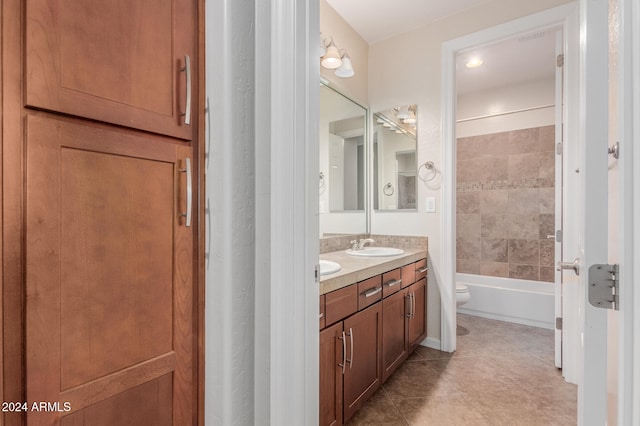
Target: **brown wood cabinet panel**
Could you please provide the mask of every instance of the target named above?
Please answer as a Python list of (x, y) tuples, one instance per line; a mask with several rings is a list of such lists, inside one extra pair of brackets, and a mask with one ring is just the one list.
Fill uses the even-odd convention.
[(382, 275), (383, 297), (387, 297), (401, 289), (401, 269), (397, 268)]
[(416, 274), (415, 265), (412, 263), (402, 267), (401, 273), (402, 281), (402, 288), (406, 288), (415, 282), (416, 278)]
[(343, 406), (343, 416), (346, 423), (353, 415), (380, 386), (382, 382), (381, 346), (382, 342), (382, 308), (381, 303), (377, 303), (344, 320), (344, 329), (347, 341), (347, 363), (344, 375), (343, 395), (344, 399)]
[(320, 383), (319, 426), (331, 426), (342, 425), (342, 399), (343, 377), (341, 364), (345, 362), (343, 350), (343, 323), (340, 322), (320, 332), (320, 352), (319, 381)]
[(357, 283), (358, 291), (358, 310), (361, 310), (382, 299), (382, 279), (381, 274), (363, 281)]
[(407, 315), (407, 304), (409, 299), (407, 297), (407, 290), (402, 290), (383, 300), (382, 305), (383, 331), (382, 352), (383, 376), (383, 383), (395, 371), (408, 356), (408, 329), (406, 325), (408, 320)]
[[(86, 419), (87, 424), (98, 424), (89, 419), (118, 417), (117, 413), (105, 414), (105, 410), (120, 411), (113, 401), (145, 399), (144, 406), (170, 402), (172, 425), (190, 425), (194, 417), (194, 371), (193, 228), (186, 228), (180, 213), (185, 210), (185, 174), (178, 171), (192, 151), (165, 138), (61, 120), (40, 114), (28, 116), (26, 124), (26, 347), (26, 399), (30, 401), (71, 401), (72, 413)], [(156, 402), (134, 389), (156, 379), (163, 399)], [(55, 412), (42, 413), (28, 412), (26, 421), (56, 423), (63, 413)]]
[(330, 325), (345, 318), (358, 311), (358, 290), (357, 285), (351, 285), (329, 293), (328, 292), (325, 296), (326, 325)]
[(185, 54), (191, 58), (192, 118), (196, 121), (198, 63), (196, 53), (197, 2), (190, 0), (143, 0), (139, 1), (119, 0), (30, 0), (26, 2), (25, 95), (27, 106), (44, 109), (191, 140), (194, 134), (193, 127), (185, 124), (181, 113), (185, 112), (187, 91), (186, 83)]
[(413, 306), (412, 315), (409, 321), (409, 352), (413, 351), (418, 344), (426, 337), (427, 333), (426, 308), (427, 298), (426, 288), (427, 280), (428, 279), (424, 278), (412, 285), (408, 290), (413, 296)]

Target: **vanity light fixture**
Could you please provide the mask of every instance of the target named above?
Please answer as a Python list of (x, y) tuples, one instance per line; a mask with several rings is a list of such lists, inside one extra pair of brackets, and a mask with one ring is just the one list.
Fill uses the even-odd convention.
[(410, 116), (409, 106), (408, 105), (404, 105), (406, 106), (399, 107), (397, 113), (397, 118), (401, 120), (404, 120), (409, 118)]
[(335, 75), (342, 78), (348, 78), (355, 75), (351, 59), (345, 49), (339, 49), (335, 44), (331, 36), (323, 37), (321, 33), (320, 53), (321, 61), (321, 66), (325, 68), (334, 70)]
[(331, 38), (327, 46), (325, 55), (321, 58), (321, 65), (328, 69), (335, 69), (339, 68), (342, 64), (342, 60), (339, 53), (338, 49), (335, 45)]
[(342, 78), (347, 78), (352, 77), (355, 73), (352, 65), (351, 60), (347, 52), (343, 50), (340, 51), (345, 53), (341, 56), (342, 62), (341, 66), (335, 70), (335, 75)]
[(482, 65), (483, 64), (483, 60), (477, 57), (473, 57), (466, 63), (466, 67), (469, 68), (476, 68)]

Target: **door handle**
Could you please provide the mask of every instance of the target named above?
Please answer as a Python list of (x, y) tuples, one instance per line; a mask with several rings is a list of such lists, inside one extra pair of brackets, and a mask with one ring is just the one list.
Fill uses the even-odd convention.
[(185, 64), (184, 68), (181, 68), (181, 71), (184, 71), (186, 75), (186, 99), (185, 112), (181, 114), (184, 118), (184, 125), (190, 125), (191, 117), (191, 100), (192, 96), (191, 89), (191, 66), (190, 59), (189, 55), (185, 55)]
[(192, 176), (191, 163), (190, 158), (185, 158), (185, 169), (179, 169), (180, 172), (186, 173), (186, 211), (179, 216), (185, 217), (185, 227), (191, 227), (192, 211)]
[(577, 258), (572, 262), (561, 262), (563, 261), (558, 262), (557, 267), (557, 271), (564, 270), (573, 270), (576, 275), (579, 275), (579, 268), (580, 260), (581, 259)]

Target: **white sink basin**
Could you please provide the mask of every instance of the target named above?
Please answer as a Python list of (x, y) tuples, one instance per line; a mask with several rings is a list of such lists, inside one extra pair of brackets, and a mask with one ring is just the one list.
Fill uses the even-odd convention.
[(320, 267), (320, 275), (326, 275), (335, 273), (341, 270), (341, 265), (338, 263), (331, 261), (325, 260), (321, 260), (319, 261)]
[(346, 250), (347, 254), (355, 256), (372, 257), (395, 256), (403, 254), (404, 250), (396, 248), (386, 247), (366, 247), (360, 250), (354, 250), (350, 249)]

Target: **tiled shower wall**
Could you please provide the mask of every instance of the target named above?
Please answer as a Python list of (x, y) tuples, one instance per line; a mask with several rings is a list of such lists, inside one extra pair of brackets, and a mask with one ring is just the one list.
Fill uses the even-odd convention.
[(554, 282), (554, 240), (546, 237), (555, 234), (555, 156), (554, 125), (515, 131), (461, 138), (457, 142), (457, 272), (492, 276)]

